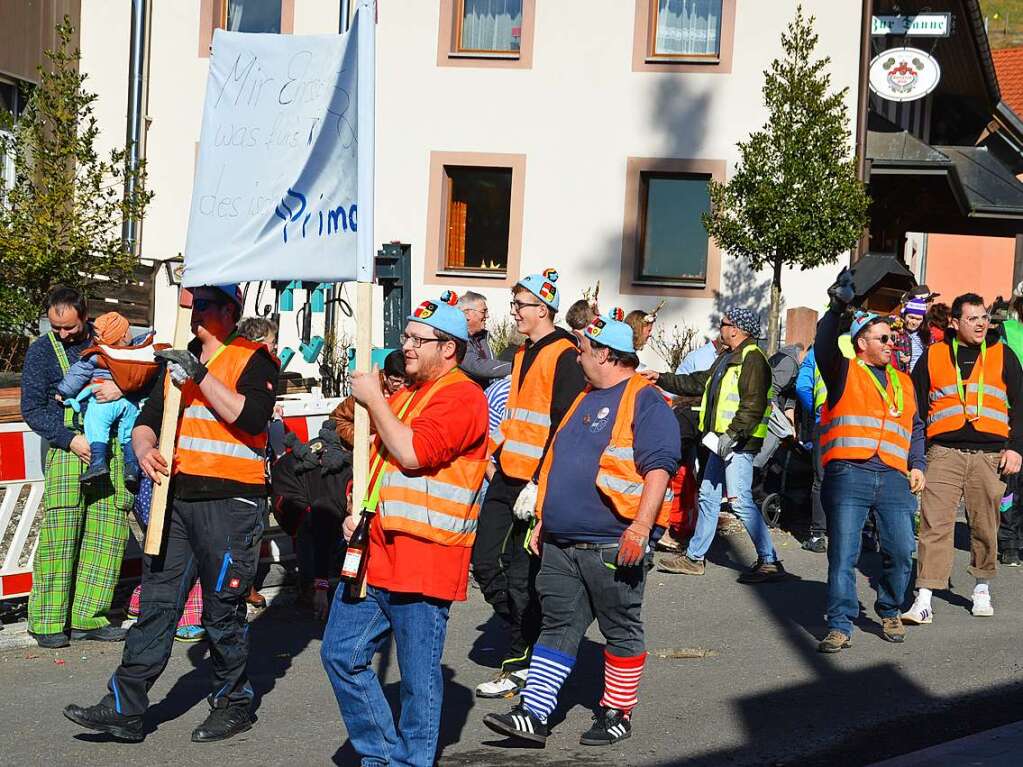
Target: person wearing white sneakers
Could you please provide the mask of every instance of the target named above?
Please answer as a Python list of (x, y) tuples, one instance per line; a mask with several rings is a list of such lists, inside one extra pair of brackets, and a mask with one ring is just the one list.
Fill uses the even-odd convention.
[(971, 539), (970, 574), (976, 578), (971, 614), (984, 617), (994, 615), (988, 583), (996, 571), (999, 504), (1006, 487), (1002, 477), (1020, 472), (1023, 435), (1019, 406), (1023, 404), (1023, 370), (1018, 359), (990, 328), (990, 318), (981, 297), (970, 292), (954, 299), (946, 339), (925, 349), (911, 375), (922, 415), (927, 425), (928, 459), (925, 488), (922, 497), (917, 559), (917, 596), (911, 608), (901, 617), (905, 623), (919, 625), (933, 622), (932, 591), (948, 588), (954, 557), (953, 538), (958, 507), (964, 498)]

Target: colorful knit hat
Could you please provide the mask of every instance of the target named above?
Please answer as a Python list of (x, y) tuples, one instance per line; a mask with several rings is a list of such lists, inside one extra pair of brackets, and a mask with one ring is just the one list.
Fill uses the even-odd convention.
[(555, 285), (559, 275), (555, 269), (547, 269), (541, 274), (531, 274), (518, 281), (517, 285), (523, 287), (538, 298), (556, 312), (560, 302), (560, 294)]
[(903, 316), (908, 315), (913, 315), (922, 317), (926, 315), (927, 309), (926, 300), (922, 298), (912, 298), (906, 302), (902, 312)]
[(408, 316), (407, 320), (423, 323), (460, 340), (468, 341), (469, 334), (466, 319), (464, 313), (456, 308), (458, 297), (454, 291), (447, 290), (443, 293), (439, 299), (424, 301)]
[(615, 307), (606, 314), (595, 318), (583, 331), (584, 335), (591, 340), (603, 345), (621, 352), (635, 354), (633, 329), (624, 322), (625, 314), (623, 309)]

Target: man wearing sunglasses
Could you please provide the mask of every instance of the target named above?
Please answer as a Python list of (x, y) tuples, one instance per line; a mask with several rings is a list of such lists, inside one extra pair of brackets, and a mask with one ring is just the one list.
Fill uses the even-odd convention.
[(699, 428), (704, 435), (711, 434), (716, 438), (716, 449), (709, 454), (699, 492), (699, 511), (696, 528), (685, 552), (660, 558), (656, 564), (663, 572), (699, 576), (705, 573), (705, 556), (715, 537), (722, 498), (726, 492), (733, 510), (748, 531), (757, 552), (757, 561), (739, 577), (739, 582), (754, 584), (781, 580), (787, 576), (771, 540), (770, 531), (753, 499), (753, 460), (762, 448), (771, 407), (772, 375), (768, 359), (756, 342), (760, 329), (760, 315), (749, 309), (735, 306), (728, 309), (720, 323), (720, 339), (723, 349), (708, 371), (683, 374), (644, 372), (645, 376), (669, 393), (684, 395), (702, 395)]
[(876, 610), (881, 620), (883, 638), (898, 643), (906, 639), (900, 613), (912, 570), (914, 497), (924, 486), (924, 429), (910, 377), (891, 366), (895, 337), (886, 317), (862, 312), (855, 314), (850, 331), (856, 357), (850, 360), (841, 352), (839, 330), (843, 315), (855, 295), (850, 272), (844, 270), (829, 291), (831, 305), (818, 324), (815, 346), (817, 363), (827, 391), (819, 426), (821, 458), (824, 469), (821, 494), (829, 535), (828, 555), (827, 634), (817, 647), (820, 652), (835, 653), (851, 646), (852, 627), (860, 612), (855, 568), (860, 554), (863, 527), (871, 510), (875, 515), (883, 563), (882, 575), (877, 582)]
[(181, 408), (163, 545), (159, 555), (143, 557), (141, 614), (128, 633), (121, 663), (108, 683), (109, 692), (98, 704), (85, 708), (70, 704), (63, 713), (76, 724), (134, 743), (144, 739), (143, 716), (150, 705), (149, 691), (166, 666), (173, 647), (176, 625), (197, 573), (203, 590), (203, 621), (211, 647), (212, 685), (209, 716), (192, 733), (193, 743), (224, 740), (252, 728), (253, 689), (247, 677), (248, 635), (245, 601), (255, 577), (258, 559), (255, 544), (261, 536), (266, 508), (265, 457), (268, 423), (272, 414), (279, 368), (264, 343), (251, 341), (235, 334), (243, 297), (237, 285), (194, 287), (191, 325), (195, 337), (186, 349), (156, 352), (169, 363), (136, 421), (131, 437), (141, 468), (155, 484), (169, 479), (168, 457), (157, 449), (163, 413), (166, 378), (181, 389)]
[(991, 328), (989, 315), (980, 296), (970, 292), (953, 299), (950, 324), (943, 341), (925, 348), (912, 374), (922, 415), (926, 419), (928, 450), (927, 485), (922, 497), (917, 563), (917, 598), (902, 620), (915, 625), (932, 623), (931, 592), (947, 588), (953, 564), (955, 522), (960, 502), (964, 499), (971, 538), (970, 574), (976, 578), (971, 613), (981, 618), (994, 615), (988, 581), (996, 574), (999, 503), (1005, 491), (1004, 476), (1019, 473), (1023, 448), (1023, 424), (1019, 410), (1023, 402), (1023, 372), (1018, 359)]
[(511, 387), (495, 444), (494, 463), (488, 470), (490, 482), (480, 516), (479, 528), (472, 560), (474, 576), (486, 600), (508, 627), (509, 645), (497, 677), (476, 687), (476, 695), (485, 698), (511, 697), (525, 684), (532, 646), (540, 632), (540, 608), (534, 582), (540, 564), (524, 548), (533, 524), (539, 469), (554, 434), (564, 416), (585, 385), (574, 337), (553, 324), (560, 302), (556, 271), (549, 269), (542, 273), (525, 276), (512, 289), (511, 313), (517, 328), (527, 338), (514, 357)]

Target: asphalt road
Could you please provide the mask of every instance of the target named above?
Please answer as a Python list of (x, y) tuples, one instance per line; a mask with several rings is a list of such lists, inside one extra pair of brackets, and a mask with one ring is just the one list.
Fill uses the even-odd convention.
[[(958, 550), (953, 592), (936, 594), (934, 625), (913, 628), (902, 646), (882, 642), (867, 577), (879, 569), (877, 554), (864, 555), (859, 597), (867, 609), (849, 650), (829, 657), (815, 653), (816, 638), (822, 633), (826, 557), (800, 551), (796, 541), (780, 531), (775, 538), (793, 578), (785, 583), (751, 587), (736, 583), (737, 568), (753, 559), (752, 547), (743, 535), (718, 541), (711, 553), (712, 566), (702, 578), (651, 573), (644, 607), (650, 658), (641, 689), (633, 738), (607, 750), (578, 746), (578, 735), (587, 728), (602, 685), (601, 644), (594, 627), (580, 651), (578, 665), (563, 692), (552, 735), (544, 750), (514, 748), (481, 725), (487, 712), (506, 710), (510, 703), (474, 700), (472, 687), (490, 675), (501, 638), (478, 591), (453, 609), (444, 659), (446, 683), (440, 765), (645, 765), (861, 765), (1023, 719), (1020, 641), (1023, 571), (1006, 569), (992, 585), (996, 617), (975, 619), (968, 612), (972, 580), (965, 572), (967, 553)], [(62, 651), (10, 650), (1, 653), (0, 765), (304, 765), (357, 764), (319, 660), (320, 626), (295, 607), (273, 605), (252, 624), (251, 677), (258, 696), (258, 724), (251, 732), (222, 744), (194, 745), (189, 732), (204, 718), (208, 667), (204, 645), (178, 646), (166, 671), (154, 688), (146, 741), (139, 745), (122, 744), (80, 730), (60, 714), (66, 702), (90, 704), (100, 699), (121, 647), (82, 642)], [(396, 698), (398, 672), (394, 660), (380, 656), (387, 692)]]

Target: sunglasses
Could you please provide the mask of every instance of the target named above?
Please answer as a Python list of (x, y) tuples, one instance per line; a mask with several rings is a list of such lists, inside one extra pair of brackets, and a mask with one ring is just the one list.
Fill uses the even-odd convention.
[(227, 302), (220, 301), (215, 299), (203, 298), (193, 298), (193, 308), (199, 312), (203, 312), (210, 308), (215, 306), (218, 307), (225, 306)]
[(870, 339), (880, 341), (884, 346), (890, 342), (894, 343), (895, 339), (894, 336), (887, 334), (883, 334), (879, 336), (871, 336)]
[(733, 323), (722, 320), (720, 323), (720, 327), (722, 328), (729, 327), (738, 327)]

